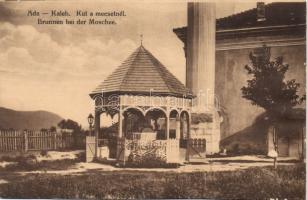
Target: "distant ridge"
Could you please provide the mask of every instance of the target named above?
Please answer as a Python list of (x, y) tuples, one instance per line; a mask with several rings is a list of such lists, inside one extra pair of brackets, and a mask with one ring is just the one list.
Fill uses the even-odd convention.
[(10, 129), (10, 128), (18, 130), (29, 129), (35, 130), (39, 130), (43, 128), (47, 128), (48, 129), (52, 126), (56, 126), (63, 118), (58, 115), (51, 112), (45, 111), (18, 111), (2, 107), (0, 107), (0, 129)]

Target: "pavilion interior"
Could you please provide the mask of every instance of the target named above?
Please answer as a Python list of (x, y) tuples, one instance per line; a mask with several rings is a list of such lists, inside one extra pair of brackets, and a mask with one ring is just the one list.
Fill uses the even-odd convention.
[[(167, 118), (167, 115), (162, 109), (156, 108), (149, 109), (145, 114), (139, 108), (135, 107), (136, 108), (129, 108), (124, 110), (122, 116), (123, 117), (121, 126), (123, 128), (119, 128), (120, 124), (118, 121), (119, 114), (117, 113), (108, 114), (112, 119), (117, 121), (105, 131), (111, 132), (114, 137), (122, 136), (123, 138), (132, 140), (135, 139), (140, 139), (146, 137), (145, 134), (153, 140), (157, 140), (176, 139), (186, 140), (188, 136), (188, 120), (189, 114), (184, 111), (179, 116), (178, 110), (172, 110)], [(98, 135), (100, 135), (100, 139), (106, 138), (106, 134), (103, 133)], [(169, 123), (169, 131), (167, 131), (167, 123)], [(121, 130), (121, 134), (119, 131)]]

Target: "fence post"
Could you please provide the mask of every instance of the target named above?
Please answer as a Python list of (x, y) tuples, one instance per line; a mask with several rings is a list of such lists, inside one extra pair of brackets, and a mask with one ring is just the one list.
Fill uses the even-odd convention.
[(15, 134), (13, 134), (14, 138), (14, 150), (17, 151), (17, 132), (16, 131), (12, 132)]
[(57, 134), (58, 133), (54, 132), (54, 150), (58, 149), (57, 148)]
[(28, 150), (28, 135), (27, 131), (24, 131), (24, 151), (27, 152)]

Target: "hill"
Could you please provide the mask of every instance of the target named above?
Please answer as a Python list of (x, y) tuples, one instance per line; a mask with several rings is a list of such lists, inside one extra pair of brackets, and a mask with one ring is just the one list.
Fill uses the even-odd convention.
[(2, 107), (0, 107), (0, 129), (10, 129), (10, 128), (19, 130), (28, 129), (39, 130), (43, 128), (49, 128), (52, 126), (56, 126), (63, 118), (56, 114), (50, 112), (44, 111), (18, 111)]

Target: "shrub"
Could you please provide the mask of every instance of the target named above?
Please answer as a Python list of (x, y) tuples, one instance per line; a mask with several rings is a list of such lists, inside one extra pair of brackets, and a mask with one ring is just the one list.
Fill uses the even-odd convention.
[(38, 162), (35, 155), (30, 155), (26, 156), (18, 156), (13, 160), (17, 163), (11, 164), (9, 165), (4, 168), (4, 170), (11, 171), (21, 170), (22, 171), (27, 171), (36, 170), (36, 167), (35, 167), (38, 163)]
[(78, 158), (74, 159), (51, 160), (44, 160), (40, 162), (38, 162), (38, 161), (34, 155), (30, 155), (28, 156), (19, 156), (14, 159), (15, 163), (7, 165), (5, 168), (0, 169), (0, 171), (26, 171), (45, 170), (63, 170), (67, 169), (76, 164), (76, 162), (79, 162)]
[(128, 160), (126, 164), (126, 167), (130, 167), (149, 168), (172, 168), (179, 167), (179, 165), (178, 164), (174, 164), (166, 163), (166, 158), (156, 153), (158, 152), (154, 151), (150, 152), (145, 152), (145, 153), (140, 150), (136, 150), (136, 151), (131, 152), (129, 156), (128, 155)]
[(0, 159), (0, 161), (13, 162), (14, 162), (16, 158), (11, 156), (2, 156)]
[(44, 157), (46, 156), (47, 158), (48, 154), (48, 151), (46, 150), (41, 150), (40, 155)]
[(83, 151), (77, 154), (76, 155), (76, 161), (81, 162), (85, 162), (86, 160), (86, 153)]

